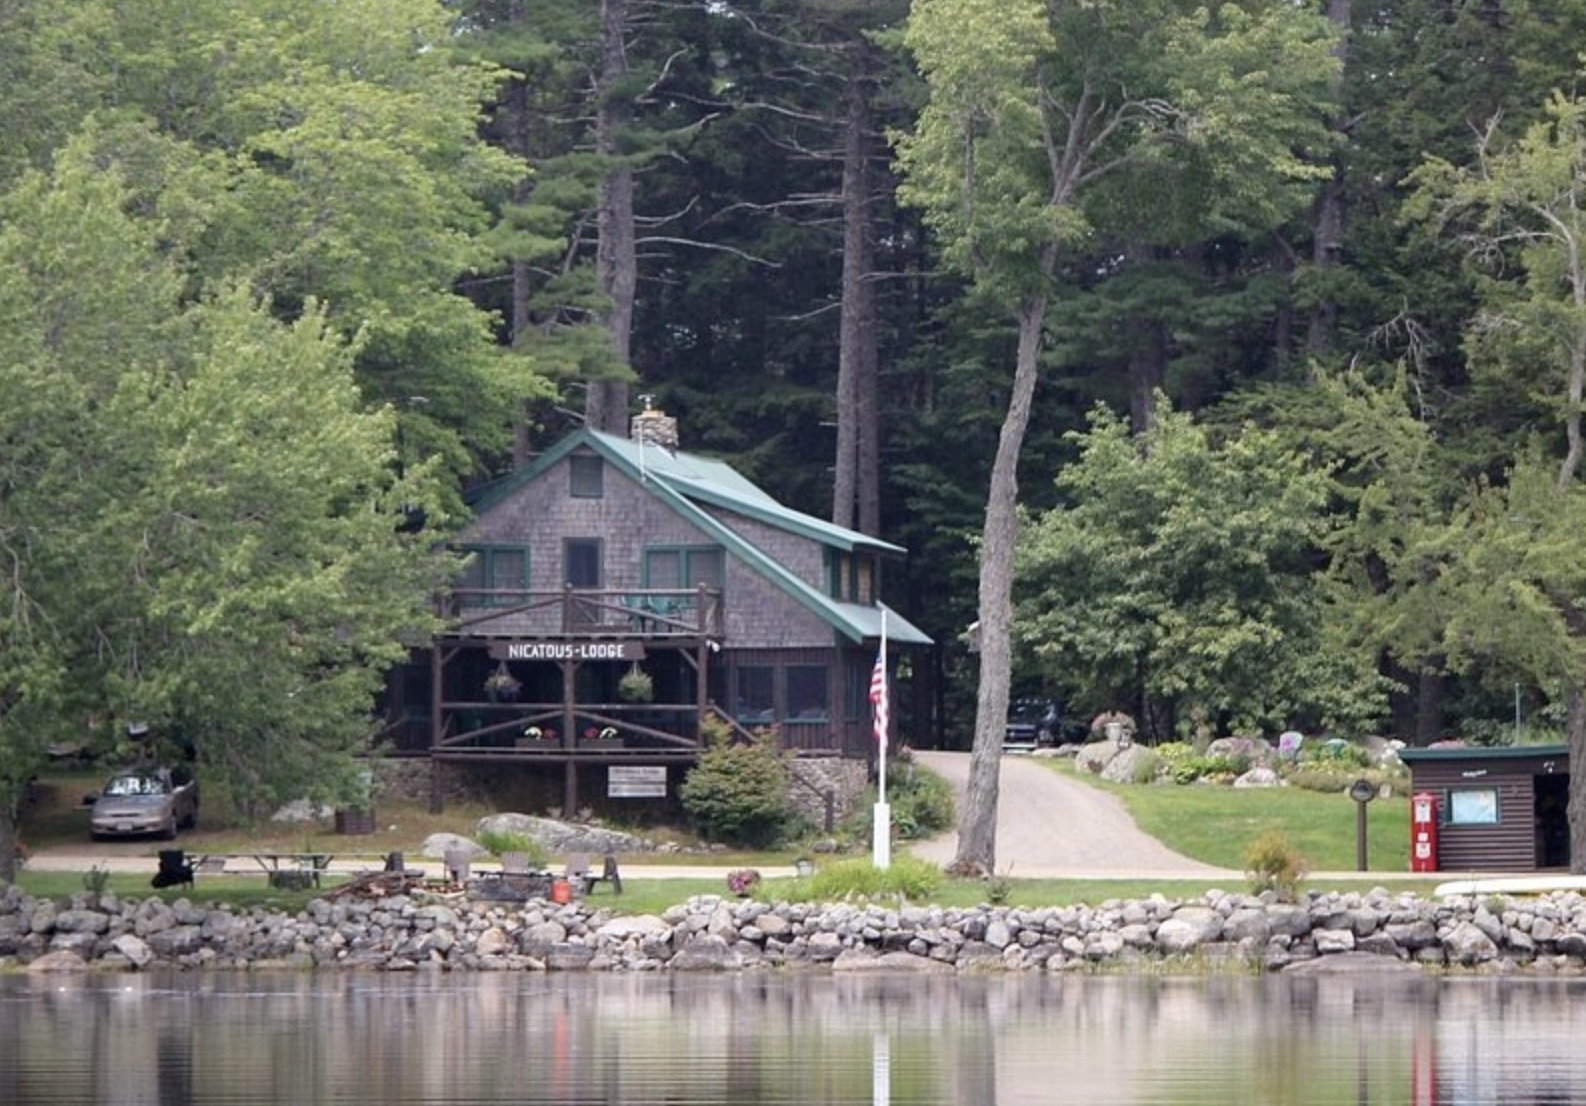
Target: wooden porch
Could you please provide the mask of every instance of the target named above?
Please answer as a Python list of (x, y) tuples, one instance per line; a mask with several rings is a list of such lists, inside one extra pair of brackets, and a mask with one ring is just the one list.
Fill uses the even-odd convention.
[[(700, 719), (711, 706), (707, 694), (711, 661), (721, 650), (725, 615), (719, 590), (702, 587), (690, 589), (585, 589), (568, 587), (552, 592), (459, 589), (447, 598), (441, 612), (450, 627), (430, 652), (429, 756), (433, 762), (510, 762), (564, 767), (567, 807), (577, 806), (578, 768), (585, 765), (690, 763), (701, 752)], [(653, 678), (654, 695), (643, 701), (625, 700), (617, 694), (623, 675), (637, 668)]]
[[(689, 589), (586, 589), (569, 586), (553, 592), (512, 589), (457, 589), (443, 600), (439, 613), (451, 628), (444, 640), (522, 639), (526, 647), (536, 643), (565, 645), (587, 640), (625, 639), (679, 645), (714, 642), (719, 647), (724, 635), (725, 615), (720, 590), (703, 586)], [(556, 659), (536, 656), (523, 659)]]

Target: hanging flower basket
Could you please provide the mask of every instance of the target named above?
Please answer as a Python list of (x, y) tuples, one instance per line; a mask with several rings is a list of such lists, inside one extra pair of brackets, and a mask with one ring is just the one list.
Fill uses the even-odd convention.
[(635, 663), (619, 678), (618, 693), (621, 699), (628, 702), (651, 702), (654, 691), (652, 677)]
[(489, 700), (495, 702), (511, 702), (517, 699), (521, 691), (521, 682), (513, 676), (503, 663), (484, 680), (484, 691)]

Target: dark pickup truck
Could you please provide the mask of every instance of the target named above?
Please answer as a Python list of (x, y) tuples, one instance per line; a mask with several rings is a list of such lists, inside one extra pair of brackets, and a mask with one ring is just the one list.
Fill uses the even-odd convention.
[(1056, 700), (1036, 698), (1017, 698), (1010, 701), (1005, 727), (1004, 748), (1016, 751), (1025, 751), (1057, 745), (1061, 742), (1062, 720), (1060, 707)]

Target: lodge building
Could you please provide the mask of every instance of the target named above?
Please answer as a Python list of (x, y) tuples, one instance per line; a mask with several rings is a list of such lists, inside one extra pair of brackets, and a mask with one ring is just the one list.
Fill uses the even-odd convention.
[(619, 793), (614, 781), (661, 780), (672, 789), (702, 750), (701, 720), (711, 716), (744, 733), (767, 729), (796, 757), (866, 761), (875, 755), (868, 686), (884, 630), (890, 658), (930, 644), (930, 638), (880, 602), (883, 569), (905, 555), (899, 546), (787, 509), (722, 462), (678, 450), (675, 420), (649, 408), (634, 418), (630, 439), (583, 428), (475, 497), (476, 517), (458, 539), (468, 557), (465, 575), (441, 602), (446, 629), (395, 676), (388, 691), (386, 744), (395, 752), (430, 757), (437, 809), (443, 765), (479, 763), (561, 774), (564, 810), (573, 811), (589, 787)]

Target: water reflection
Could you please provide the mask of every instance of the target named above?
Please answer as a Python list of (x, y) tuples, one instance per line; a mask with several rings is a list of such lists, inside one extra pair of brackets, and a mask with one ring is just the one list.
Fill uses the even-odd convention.
[(1415, 977), (1150, 979), (1068, 977), (556, 975), (253, 974), (0, 978), (0, 1102), (16, 1104), (398, 1103), (865, 1104), (872, 1106), (1047, 1103), (1190, 1104), (1215, 1102), (1437, 1104), (1586, 1102), (1586, 983), (1570, 980), (1426, 980)]

